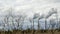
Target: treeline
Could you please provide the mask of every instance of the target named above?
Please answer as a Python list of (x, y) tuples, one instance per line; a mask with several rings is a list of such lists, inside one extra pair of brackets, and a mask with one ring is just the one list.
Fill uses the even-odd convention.
[[(58, 12), (56, 8), (51, 8), (51, 10), (50, 11), (49, 10), (47, 14), (42, 14), (40, 15), (40, 13), (34, 13), (33, 17), (27, 17), (27, 15), (24, 14), (22, 14), (21, 13), (17, 15), (17, 14), (14, 15), (14, 13), (12, 13), (13, 11), (12, 8), (11, 8), (7, 10), (7, 14), (6, 15), (0, 15), (0, 30), (2, 30), (2, 31), (13, 31), (13, 30), (55, 30), (55, 29), (60, 29), (60, 21), (58, 17)], [(43, 23), (44, 22), (44, 24), (41, 26), (41, 23)], [(54, 15), (55, 14), (55, 16), (54, 17), (52, 15)], [(34, 26), (37, 25), (37, 27)], [(54, 18), (54, 17), (56, 17)], [(51, 18), (50, 17), (51, 17)], [(43, 20), (42, 19), (43, 19)], [(41, 20), (42, 20), (42, 21)], [(48, 23), (48, 24), (47, 23)], [(25, 26), (26, 25), (26, 26)], [(44, 25), (44, 26), (43, 25)]]

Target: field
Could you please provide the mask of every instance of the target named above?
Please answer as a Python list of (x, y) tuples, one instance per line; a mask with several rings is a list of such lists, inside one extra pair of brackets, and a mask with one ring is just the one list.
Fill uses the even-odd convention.
[(15, 31), (0, 31), (0, 34), (60, 34), (60, 31), (58, 30), (26, 30), (22, 31), (18, 30), (13, 30)]

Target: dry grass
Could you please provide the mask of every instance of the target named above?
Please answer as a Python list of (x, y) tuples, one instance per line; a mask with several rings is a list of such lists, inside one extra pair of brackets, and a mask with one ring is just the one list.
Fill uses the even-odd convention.
[(13, 30), (15, 31), (7, 31), (9, 32), (5, 31), (0, 31), (0, 34), (60, 34), (60, 31), (56, 30), (51, 31), (53, 30), (26, 30), (22, 31), (18, 30)]

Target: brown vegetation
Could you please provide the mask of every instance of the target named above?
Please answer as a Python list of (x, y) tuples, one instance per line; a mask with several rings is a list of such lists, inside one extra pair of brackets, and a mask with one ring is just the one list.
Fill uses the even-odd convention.
[(58, 30), (26, 30), (22, 31), (18, 30), (13, 30), (15, 31), (0, 31), (0, 34), (60, 34), (60, 31)]

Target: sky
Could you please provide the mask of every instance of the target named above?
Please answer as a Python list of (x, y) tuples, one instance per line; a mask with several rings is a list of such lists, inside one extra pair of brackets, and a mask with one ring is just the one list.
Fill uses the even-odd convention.
[(40, 14), (48, 12), (49, 9), (52, 8), (57, 8), (59, 10), (60, 9), (60, 5), (58, 4), (60, 4), (60, 0), (0, 0), (0, 12), (1, 10), (0, 14), (1, 12), (5, 12), (5, 10), (9, 9), (11, 7), (16, 11), (14, 12), (18, 11), (16, 12), (21, 12), (27, 14), (31, 13), (30, 14), (30, 16), (34, 14), (32, 13), (40, 13)]

